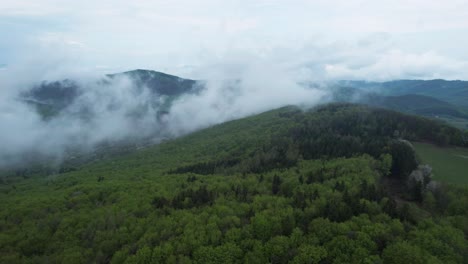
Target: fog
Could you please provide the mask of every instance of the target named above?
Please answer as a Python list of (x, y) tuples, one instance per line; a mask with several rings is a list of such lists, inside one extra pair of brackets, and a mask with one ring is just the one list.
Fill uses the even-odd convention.
[[(296, 72), (272, 65), (266, 61), (238, 62), (235, 71), (231, 66), (211, 68), (205, 79), (196, 83), (203, 88), (196, 93), (184, 94), (176, 99), (168, 112), (159, 113), (168, 97), (152, 94), (147, 87), (138, 87), (132, 79), (122, 76), (112, 78), (75, 70), (45, 71), (41, 72), (21, 67), (9, 69), (0, 72), (0, 86), (2, 87), (0, 97), (0, 166), (18, 165), (33, 153), (35, 158), (46, 157), (59, 163), (64, 159), (69, 158), (70, 153), (91, 153), (95, 146), (104, 142), (111, 143), (144, 140), (156, 144), (162, 139), (178, 137), (196, 130), (226, 121), (247, 116), (290, 104), (308, 106), (312, 106), (320, 102), (325, 96), (324, 90), (305, 88), (297, 83), (305, 81)], [(74, 101), (51, 118), (44, 118), (38, 112), (36, 106), (24, 101), (24, 93), (42, 81), (52, 81), (61, 80), (66, 78), (73, 80), (79, 85), (79, 94)]]
[[(247, 65), (242, 65), (241, 69), (233, 70), (233, 67), (212, 69), (212, 74), (205, 84), (206, 89), (196, 96), (185, 96), (176, 101), (168, 117), (169, 129), (177, 134), (184, 133), (209, 125), (265, 111), (286, 105), (302, 105), (306, 107), (310, 107), (322, 101), (326, 94), (325, 90), (308, 88), (300, 85), (304, 80), (294, 72), (290, 72), (266, 63), (255, 63)], [(232, 75), (233, 71), (237, 74)]]
[[(368, 36), (355, 42), (337, 42), (309, 41), (289, 48), (278, 45), (250, 51), (244, 48), (232, 47), (224, 52), (208, 51), (198, 55), (191, 66), (172, 67), (173, 71), (154, 68), (167, 73), (199, 80), (197, 84), (204, 88), (198, 92), (182, 95), (174, 101), (168, 113), (162, 108), (170, 98), (152, 94), (147, 87), (138, 87), (132, 79), (122, 77), (110, 79), (104, 75), (135, 69), (129, 67), (110, 70), (86, 66), (91, 59), (86, 52), (60, 42), (32, 48), (13, 63), (3, 67), (0, 73), (0, 167), (25, 163), (25, 155), (30, 160), (46, 157), (59, 163), (77, 153), (92, 153), (100, 143), (139, 142), (155, 145), (164, 139), (178, 137), (199, 129), (286, 105), (299, 105), (308, 107), (327, 102), (330, 98), (327, 85), (336, 80), (363, 80), (380, 81), (400, 79), (466, 78), (467, 61), (447, 58), (434, 51), (406, 52), (395, 47), (384, 33)], [(44, 120), (35, 107), (21, 99), (22, 94), (43, 81), (56, 81), (66, 79), (74, 80), (80, 88), (79, 96), (52, 118)], [(315, 83), (319, 88), (311, 88), (309, 83)]]

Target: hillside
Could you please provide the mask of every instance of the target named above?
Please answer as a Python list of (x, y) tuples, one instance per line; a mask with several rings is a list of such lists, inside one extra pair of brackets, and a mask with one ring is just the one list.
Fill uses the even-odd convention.
[(341, 81), (340, 84), (345, 86), (363, 89), (368, 91), (372, 91), (388, 95), (395, 96), (409, 94), (415, 94), (428, 96), (442, 100), (464, 109), (465, 111), (468, 110), (468, 81), (453, 80), (452, 81), (437, 79), (435, 80), (399, 80), (384, 82), (349, 81)]
[(418, 166), (414, 151), (404, 139), (431, 142), (442, 145), (467, 146), (466, 133), (434, 121), (391, 111), (347, 104), (333, 104), (304, 111), (295, 107), (287, 107), (214, 126), (162, 144), (119, 157), (88, 164), (60, 174), (9, 176), (4, 178), (0, 188), (1, 207), (0, 212), (0, 263), (38, 262), (59, 263), (271, 263), (381, 263), (462, 263), (467, 261), (468, 188), (432, 183), (422, 168), (423, 181), (411, 173)]
[[(359, 88), (343, 86), (331, 86), (331, 96), (330, 100), (336, 102), (348, 102), (361, 103), (377, 107), (381, 107), (397, 111), (436, 119), (446, 122), (451, 125), (461, 129), (468, 129), (468, 114), (462, 110), (463, 108), (439, 99), (439, 97), (435, 97), (419, 94), (409, 93), (413, 90), (408, 90), (408, 94), (396, 95), (384, 95), (385, 93), (380, 88), (376, 87), (369, 88), (365, 82), (363, 86), (359, 86)], [(358, 83), (353, 84), (357, 85)]]
[(410, 113), (419, 115), (431, 117), (435, 117), (442, 115), (468, 119), (468, 115), (464, 113), (459, 110), (453, 105), (444, 101), (442, 101), (432, 97), (422, 95), (410, 94), (404, 94), (406, 95), (392, 96), (368, 96), (370, 97), (364, 100), (368, 103), (375, 106), (379, 106), (387, 108), (398, 111)]

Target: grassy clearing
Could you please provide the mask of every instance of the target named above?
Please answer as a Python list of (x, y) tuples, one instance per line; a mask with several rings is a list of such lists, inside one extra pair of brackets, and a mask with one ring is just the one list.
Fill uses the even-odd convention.
[(468, 184), (468, 149), (456, 147), (444, 148), (425, 143), (416, 143), (415, 141), (414, 145), (418, 156), (422, 162), (431, 165), (433, 169), (434, 178), (437, 180), (458, 184)]

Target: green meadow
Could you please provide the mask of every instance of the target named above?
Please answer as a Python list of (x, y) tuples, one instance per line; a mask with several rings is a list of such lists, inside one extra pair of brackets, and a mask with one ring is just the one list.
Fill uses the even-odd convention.
[(452, 147), (440, 147), (432, 144), (424, 143), (415, 143), (413, 144), (419, 157), (423, 163), (429, 164), (433, 169), (434, 178), (437, 180), (457, 184), (468, 184), (468, 148)]

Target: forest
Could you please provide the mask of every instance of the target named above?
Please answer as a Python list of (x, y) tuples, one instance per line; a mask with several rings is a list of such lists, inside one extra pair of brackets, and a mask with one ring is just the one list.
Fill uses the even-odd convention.
[(217, 125), (131, 153), (67, 167), (40, 170), (3, 171), (0, 183), (0, 263), (468, 263), (468, 186), (433, 180), (430, 167), (422, 164), (415, 153), (412, 142), (423, 142), (443, 146), (468, 147), (468, 133), (434, 120), (361, 105), (337, 103), (306, 109), (290, 106)]

